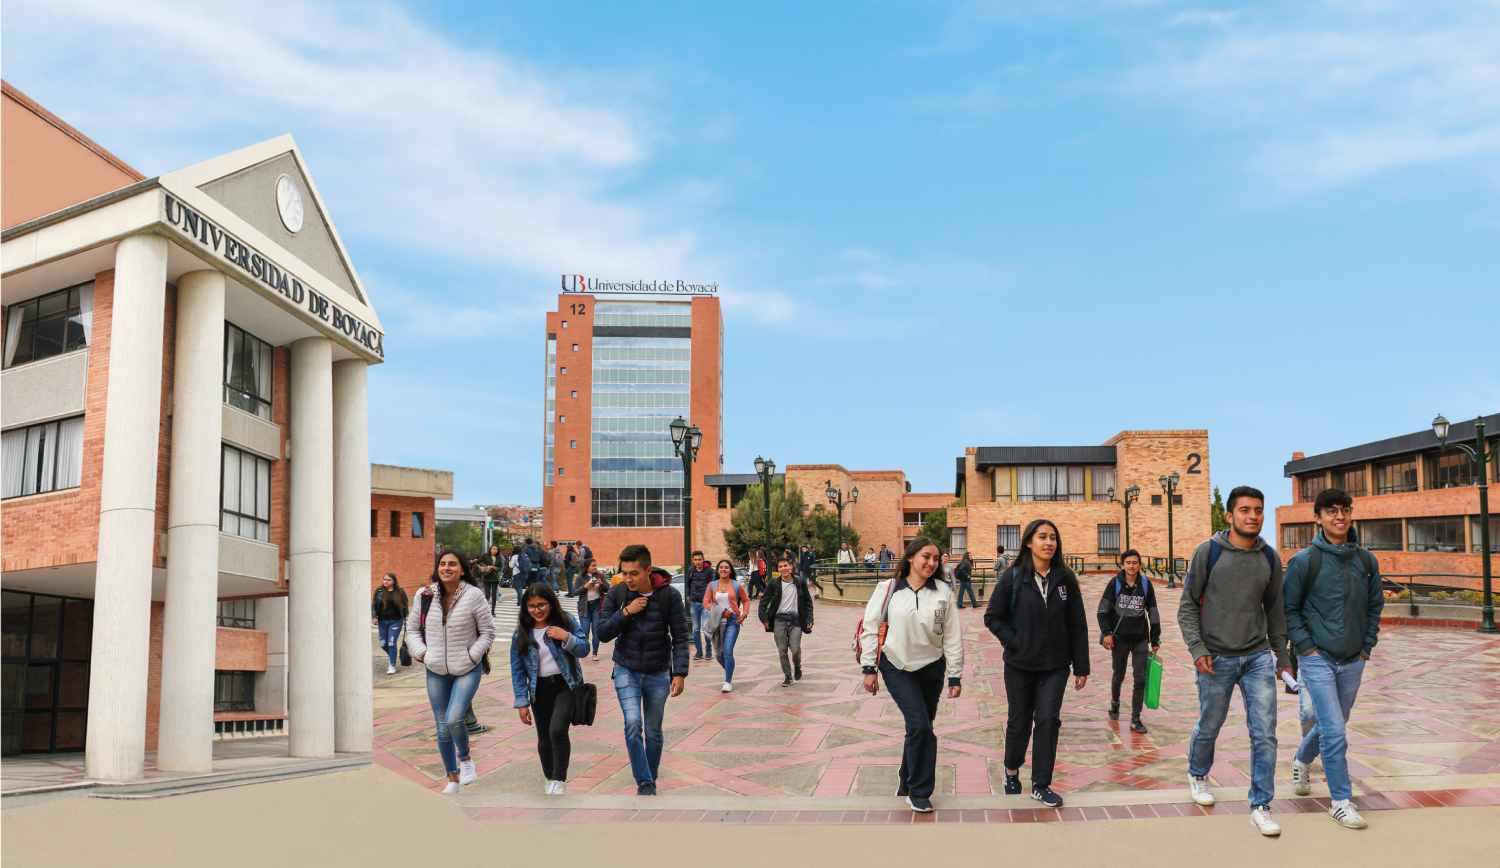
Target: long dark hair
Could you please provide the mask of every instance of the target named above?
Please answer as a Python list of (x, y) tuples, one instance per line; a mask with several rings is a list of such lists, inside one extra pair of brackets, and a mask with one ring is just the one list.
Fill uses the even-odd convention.
[(535, 598), (542, 598), (549, 603), (547, 625), (559, 627), (569, 632), (573, 629), (571, 617), (562, 608), (558, 598), (549, 585), (543, 582), (537, 582), (528, 586), (522, 596), (518, 628), (512, 642), (523, 651), (537, 645), (532, 636), (532, 631), (538, 627), (527, 606), (528, 602)]
[(1057, 538), (1057, 547), (1049, 565), (1049, 570), (1061, 570), (1059, 584), (1065, 584), (1073, 594), (1078, 592), (1077, 577), (1066, 565), (1060, 532), (1054, 522), (1048, 519), (1043, 518), (1034, 520), (1028, 524), (1021, 538), (1018, 554), (1012, 570), (1018, 582), (1021, 576), (1030, 576), (1035, 570), (1029, 543), (1042, 525), (1052, 528)]
[(388, 577), (392, 580), (392, 599), (397, 600), (400, 606), (405, 607), (408, 605), (408, 598), (395, 573), (388, 572), (382, 575), (382, 584), (376, 588), (374, 593), (378, 596), (385, 591), (383, 583), (384, 579)]
[(435, 559), (433, 572), (430, 577), (430, 582), (438, 586), (440, 598), (446, 603), (446, 590), (441, 581), (438, 570), (438, 566), (444, 556), (451, 554), (457, 559), (460, 567), (460, 576), (462, 581), (478, 588), (478, 583), (471, 574), (471, 563), (465, 554), (450, 548), (439, 552)]
[(733, 563), (727, 559), (722, 559), (715, 564), (714, 573), (714, 583), (722, 580), (719, 574), (720, 569), (725, 566), (729, 566), (731, 582), (737, 580), (737, 575)]
[[(941, 547), (934, 539), (924, 536), (918, 536), (909, 543), (904, 550), (895, 568), (895, 575), (893, 581), (907, 579), (912, 571), (911, 562), (917, 552), (928, 546), (937, 547), (941, 553)], [(943, 581), (941, 567), (939, 567), (927, 581)]]

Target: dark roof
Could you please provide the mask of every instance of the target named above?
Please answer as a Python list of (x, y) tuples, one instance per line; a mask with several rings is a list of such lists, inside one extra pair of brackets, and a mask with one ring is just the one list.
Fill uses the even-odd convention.
[[(704, 475), (704, 485), (711, 487), (719, 487), (743, 485), (760, 485), (760, 477), (754, 473), (747, 474), (728, 474)], [(773, 480), (785, 480), (785, 473), (778, 473), (773, 475)]]
[(1037, 447), (979, 447), (976, 451), (976, 470), (988, 467), (1020, 465), (1054, 465), (1115, 464), (1117, 459), (1115, 446), (1052, 446)]
[[(1284, 467), (1284, 477), (1321, 471), (1337, 467), (1380, 460), (1401, 455), (1439, 449), (1438, 439), (1430, 427), (1423, 431), (1290, 461)], [(1472, 443), (1475, 438), (1475, 418), (1467, 421), (1450, 423), (1448, 443)], [(1500, 413), (1484, 417), (1487, 441), (1500, 433)]]

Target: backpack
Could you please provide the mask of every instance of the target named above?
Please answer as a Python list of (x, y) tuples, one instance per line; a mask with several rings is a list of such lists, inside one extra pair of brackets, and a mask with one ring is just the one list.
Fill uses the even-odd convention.
[[(1223, 552), (1223, 546), (1216, 540), (1210, 538), (1209, 545), (1208, 566), (1202, 581), (1202, 589), (1197, 598), (1197, 604), (1201, 615), (1209, 578), (1215, 566)], [(1272, 577), (1280, 564), (1279, 558), (1274, 549), (1269, 546), (1264, 546), (1262, 550), (1270, 568)], [(1191, 590), (1185, 587), (1185, 591), (1191, 596)]]
[[(1320, 573), (1323, 553), (1322, 549), (1316, 546), (1311, 546), (1309, 553), (1309, 560), (1308, 575), (1310, 581), (1315, 580)], [(1367, 579), (1375, 573), (1375, 567), (1373, 557), (1367, 549), (1356, 545), (1357, 558), (1364, 567)]]
[[(420, 611), (420, 628), (425, 644), (427, 639), (425, 629), (427, 617), (434, 597), (429, 588), (425, 588), (418, 594), (421, 598)], [(488, 648), (480, 661), (483, 674), (491, 674), (491, 667)]]
[(539, 550), (538, 562), (541, 567), (546, 568), (550, 568), (552, 565), (553, 558), (549, 551), (545, 549)]

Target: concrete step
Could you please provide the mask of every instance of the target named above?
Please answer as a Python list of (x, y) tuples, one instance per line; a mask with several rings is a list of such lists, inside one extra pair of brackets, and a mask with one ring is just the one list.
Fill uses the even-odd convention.
[(239, 768), (198, 774), (159, 774), (154, 778), (119, 782), (107, 781), (82, 781), (7, 790), (0, 799), (0, 807), (6, 809), (83, 796), (114, 799), (148, 799), (358, 769), (372, 764), (373, 754), (343, 754), (321, 759), (296, 759), (285, 757), (269, 757)]

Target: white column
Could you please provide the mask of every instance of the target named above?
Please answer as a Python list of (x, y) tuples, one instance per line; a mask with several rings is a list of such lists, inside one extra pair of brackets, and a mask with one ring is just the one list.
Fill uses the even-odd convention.
[(340, 361), (333, 365), (333, 417), (334, 627), (335, 750), (339, 752), (369, 752), (373, 750), (372, 669), (370, 609), (371, 552), (369, 531), (370, 485), (367, 420), (367, 363), (357, 359)]
[(225, 275), (210, 270), (187, 273), (178, 280), (169, 500), (167, 581), (163, 634), (158, 768), (164, 771), (203, 772), (212, 771), (213, 712), (219, 546), (219, 508), (223, 398)]
[(328, 757), (334, 754), (333, 524), (332, 341), (326, 338), (304, 338), (291, 345), (290, 578), (288, 622), (289, 640), (288, 705), (290, 754), (295, 757)]
[(149, 642), (162, 372), (167, 240), (151, 233), (122, 238), (116, 249), (101, 489), (85, 766), (90, 779), (125, 780), (141, 777), (144, 768)]

